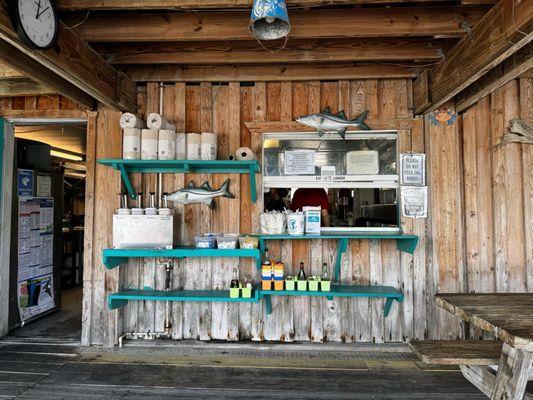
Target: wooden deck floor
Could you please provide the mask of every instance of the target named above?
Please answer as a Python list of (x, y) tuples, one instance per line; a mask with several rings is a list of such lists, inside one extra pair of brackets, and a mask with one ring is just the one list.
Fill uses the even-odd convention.
[(455, 367), (437, 369), (419, 362), (406, 350), (395, 348), (388, 349), (368, 347), (359, 348), (334, 346), (330, 347), (250, 345), (243, 347), (232, 345), (183, 345), (176, 347), (143, 347), (135, 346), (113, 349), (81, 348), (74, 345), (40, 344), (0, 341), (0, 399), (57, 400), (100, 399), (104, 400), (125, 398), (129, 400), (198, 399), (208, 398), (227, 399), (399, 399), (484, 399), (483, 395), (470, 385)]

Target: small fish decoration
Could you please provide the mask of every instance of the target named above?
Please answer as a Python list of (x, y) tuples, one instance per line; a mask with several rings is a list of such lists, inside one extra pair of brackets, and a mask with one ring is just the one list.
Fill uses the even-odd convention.
[(227, 179), (218, 190), (213, 190), (210, 186), (208, 182), (204, 182), (201, 187), (195, 187), (194, 183), (191, 181), (188, 186), (173, 193), (167, 197), (167, 200), (183, 204), (204, 203), (211, 208), (215, 208), (215, 204), (214, 199), (217, 197), (235, 198), (235, 196), (229, 192), (230, 179)]
[(324, 135), (328, 131), (336, 131), (344, 140), (347, 127), (352, 126), (364, 130), (370, 130), (371, 128), (366, 125), (365, 120), (368, 115), (368, 110), (366, 110), (355, 119), (351, 120), (347, 119), (344, 109), (333, 116), (329, 107), (320, 113), (318, 113), (296, 118), (296, 121), (310, 127), (316, 128), (319, 136)]
[(429, 120), (436, 126), (442, 125), (451, 126), (454, 124), (457, 118), (457, 113), (448, 109), (436, 109), (433, 113), (429, 113), (428, 116)]

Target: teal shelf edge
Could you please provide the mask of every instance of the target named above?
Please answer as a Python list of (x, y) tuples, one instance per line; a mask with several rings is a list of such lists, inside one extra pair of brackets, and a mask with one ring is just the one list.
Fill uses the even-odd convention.
[[(391, 234), (384, 234), (380, 235), (374, 234), (335, 235), (258, 235), (260, 243), (261, 255), (261, 260), (266, 248), (265, 241), (270, 240), (316, 240), (333, 239), (338, 240), (338, 246), (334, 272), (334, 282), (339, 280), (342, 256), (347, 250), (348, 242), (350, 239), (355, 240), (367, 239), (372, 240), (396, 240), (398, 250), (412, 254), (414, 253), (419, 239), (417, 235)], [(261, 268), (261, 264), (257, 263), (257, 268)]]
[(255, 160), (240, 161), (236, 160), (135, 160), (113, 159), (98, 159), (99, 164), (111, 167), (119, 171), (130, 196), (135, 199), (136, 195), (128, 175), (130, 173), (220, 173), (243, 174), (249, 174), (250, 178), (250, 190), (252, 202), (257, 202), (257, 194), (255, 177), (255, 173), (260, 172), (259, 162)]
[(403, 292), (393, 287), (385, 286), (344, 286), (332, 285), (331, 291), (327, 292), (299, 291), (279, 291), (255, 289), (251, 298), (229, 298), (229, 290), (194, 290), (172, 291), (141, 290), (133, 289), (125, 290), (108, 296), (108, 305), (111, 310), (116, 309), (125, 305), (131, 300), (140, 301), (144, 300), (149, 301), (180, 301), (203, 302), (249, 302), (256, 303), (265, 299), (265, 305), (268, 316), (272, 313), (272, 309), (271, 296), (292, 296), (325, 297), (331, 301), (334, 297), (357, 298), (385, 298), (384, 311), (384, 316), (387, 317), (390, 311), (393, 301), (403, 302)]
[(200, 257), (232, 257), (253, 258), (259, 263), (261, 259), (261, 254), (259, 249), (202, 249), (187, 247), (182, 248), (168, 249), (103, 249), (103, 262), (107, 269), (112, 269), (125, 263), (131, 258), (148, 258), (152, 257), (163, 258), (177, 258)]
[(257, 293), (253, 293), (251, 298), (230, 298), (229, 290), (193, 290), (171, 291), (147, 290), (126, 290), (108, 295), (108, 305), (111, 310), (119, 308), (126, 305), (130, 300), (141, 301), (164, 301), (181, 302), (185, 301), (190, 302), (239, 302), (254, 303), (258, 302)]

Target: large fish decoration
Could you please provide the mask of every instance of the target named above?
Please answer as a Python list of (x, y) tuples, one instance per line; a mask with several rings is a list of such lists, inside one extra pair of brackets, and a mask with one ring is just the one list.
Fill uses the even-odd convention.
[(345, 133), (348, 127), (352, 126), (364, 130), (370, 130), (371, 128), (366, 125), (365, 120), (368, 115), (368, 110), (366, 110), (355, 119), (351, 120), (347, 119), (344, 110), (341, 111), (336, 114), (332, 115), (330, 109), (328, 106), (323, 112), (300, 117), (296, 118), (296, 121), (310, 127), (316, 128), (319, 136), (324, 135), (328, 131), (336, 131), (345, 140)]
[(217, 197), (235, 198), (235, 196), (229, 192), (230, 179), (227, 179), (218, 190), (213, 190), (210, 186), (208, 182), (204, 182), (201, 187), (195, 187), (194, 183), (191, 181), (188, 186), (173, 193), (167, 197), (167, 200), (183, 204), (204, 203), (211, 208), (215, 207), (214, 199)]

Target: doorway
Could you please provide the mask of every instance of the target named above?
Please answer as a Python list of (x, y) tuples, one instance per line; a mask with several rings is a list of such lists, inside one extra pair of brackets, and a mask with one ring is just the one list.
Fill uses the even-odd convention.
[[(10, 129), (4, 129), (4, 139), (11, 141), (12, 151), (11, 160), (5, 160), (12, 171), (11, 193), (3, 207), (10, 207), (9, 295), (8, 334), (13, 337), (37, 339), (80, 340), (81, 335), (83, 279), (83, 254), (85, 186), (85, 166), (87, 123), (84, 119), (22, 119), (9, 120)], [(4, 152), (4, 158), (10, 155)]]

